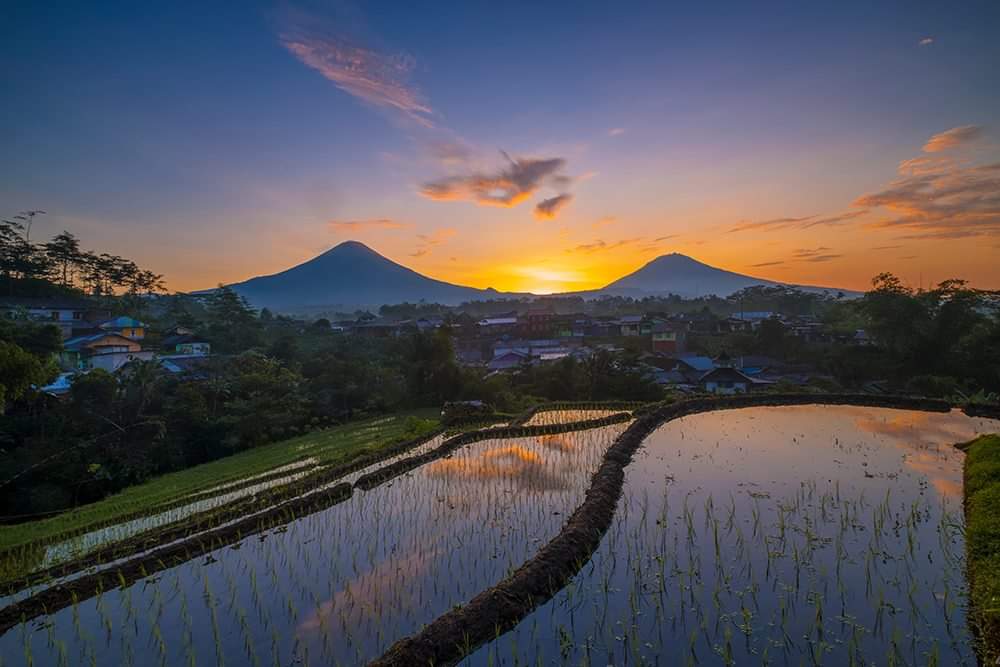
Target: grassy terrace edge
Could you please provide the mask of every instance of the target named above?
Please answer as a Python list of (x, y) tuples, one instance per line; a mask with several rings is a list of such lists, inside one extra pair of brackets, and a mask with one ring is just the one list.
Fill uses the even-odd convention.
[(49, 614), (118, 587), (124, 588), (141, 579), (191, 560), (214, 550), (237, 543), (251, 536), (322, 510), (349, 499), (355, 489), (369, 490), (429, 462), (449, 455), (462, 446), (479, 441), (501, 438), (526, 437), (585, 430), (630, 420), (631, 414), (623, 412), (599, 418), (551, 425), (488, 428), (462, 433), (447, 440), (429, 452), (408, 457), (360, 478), (353, 484), (341, 483), (323, 490), (301, 496), (244, 519), (162, 547), (106, 569), (91, 573), (63, 584), (57, 584), (0, 610), (0, 636), (15, 626), (45, 614)]
[(966, 545), (968, 577), (970, 585), (970, 620), (977, 639), (977, 650), (981, 665), (1000, 664), (1000, 433), (982, 436), (958, 446), (966, 453), (964, 472), (964, 488), (966, 523)]
[[(204, 498), (208, 489), (252, 475), (267, 473), (278, 467), (308, 458), (313, 454), (307, 447), (298, 453), (293, 453), (296, 448), (318, 438), (343, 436), (343, 449), (321, 462), (335, 465), (344, 463), (387, 446), (407, 441), (424, 434), (407, 432), (406, 421), (413, 413), (402, 413), (377, 417), (313, 432), (293, 438), (272, 443), (189, 468), (157, 477), (96, 502), (49, 518), (27, 523), (0, 527), (0, 558), (17, 550), (44, 546), (118, 523), (169, 510), (186, 503)], [(382, 441), (372, 442), (364, 437), (365, 431), (389, 419), (392, 433)]]
[(576, 575), (591, 558), (611, 524), (623, 489), (625, 469), (646, 437), (664, 423), (687, 415), (735, 408), (806, 405), (845, 405), (916, 410), (932, 412), (949, 412), (953, 406), (945, 401), (921, 398), (856, 394), (748, 394), (725, 397), (686, 399), (651, 410), (634, 422), (608, 449), (601, 465), (593, 477), (583, 502), (568, 519), (559, 533), (516, 571), (501, 582), (477, 595), (469, 602), (442, 615), (417, 634), (397, 641), (378, 659), (370, 663), (370, 667), (407, 667), (411, 665), (452, 666), (482, 645), (514, 627), (538, 606), (548, 601)]
[(341, 464), (322, 469), (291, 482), (221, 506), (210, 511), (192, 515), (154, 529), (142, 532), (128, 539), (115, 542), (78, 557), (26, 575), (12, 578), (0, 582), (0, 593), (12, 594), (22, 589), (76, 573), (90, 567), (95, 567), (180, 540), (188, 536), (194, 537), (220, 527), (226, 523), (257, 514), (272, 507), (281, 507), (285, 502), (307, 493), (312, 489), (332, 483), (349, 474), (407, 452), (445, 432), (440, 427), (408, 440), (388, 442), (374, 452), (361, 452)]

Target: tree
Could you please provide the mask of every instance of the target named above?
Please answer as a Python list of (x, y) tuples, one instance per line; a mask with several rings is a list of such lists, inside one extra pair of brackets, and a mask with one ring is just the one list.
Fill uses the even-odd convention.
[(69, 231), (64, 231), (43, 246), (46, 254), (54, 264), (61, 268), (61, 281), (63, 286), (70, 286), (72, 282), (72, 271), (81, 264), (82, 254), (78, 240)]
[(7, 403), (21, 399), (34, 386), (47, 384), (54, 377), (53, 366), (45, 364), (35, 356), (15, 344), (0, 340), (0, 415), (5, 413)]

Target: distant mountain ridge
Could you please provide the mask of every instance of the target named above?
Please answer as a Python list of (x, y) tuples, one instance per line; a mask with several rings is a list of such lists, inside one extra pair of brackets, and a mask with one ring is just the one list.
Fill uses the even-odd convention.
[(848, 290), (839, 290), (835, 288), (795, 285), (745, 275), (711, 266), (679, 253), (671, 253), (655, 258), (639, 269), (611, 283), (598, 292), (606, 294), (616, 294), (625, 296), (674, 294), (686, 298), (694, 298), (711, 295), (726, 296), (745, 288), (758, 285), (770, 286), (789, 285), (808, 292), (857, 294)]
[(289, 310), (340, 306), (348, 308), (425, 300), (450, 305), (456, 305), (467, 300), (496, 298), (500, 293), (492, 289), (480, 289), (456, 285), (424, 276), (381, 255), (362, 243), (355, 241), (346, 241), (304, 263), (272, 275), (256, 277), (229, 286), (256, 307), (265, 307), (276, 310)]
[[(386, 258), (362, 243), (355, 241), (345, 241), (309, 261), (272, 275), (255, 277), (229, 286), (255, 306), (288, 312), (339, 308), (345, 310), (406, 302), (433, 302), (456, 306), (465, 301), (530, 296), (525, 293), (508, 293), (457, 285), (428, 277)], [(784, 283), (744, 275), (710, 266), (677, 252), (655, 258), (639, 269), (598, 290), (566, 293), (591, 298), (607, 295), (632, 296), (636, 297), (672, 294), (687, 298), (711, 295), (725, 296), (752, 285), (780, 285)], [(847, 290), (808, 286), (796, 286), (805, 291), (856, 294)]]

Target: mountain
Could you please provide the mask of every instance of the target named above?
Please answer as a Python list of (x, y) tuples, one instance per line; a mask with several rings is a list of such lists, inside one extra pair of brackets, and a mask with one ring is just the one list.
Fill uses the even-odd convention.
[(377, 307), (383, 304), (425, 301), (453, 305), (469, 300), (496, 298), (501, 294), (493, 289), (484, 290), (456, 285), (426, 277), (386, 258), (360, 242), (345, 241), (311, 260), (276, 274), (257, 277), (229, 286), (255, 306), (284, 311), (301, 311), (310, 309), (339, 307), (352, 310), (358, 307)]
[[(633, 296), (674, 294), (686, 298), (713, 295), (724, 297), (744, 288), (757, 285), (772, 286), (787, 284), (740, 274), (710, 266), (685, 255), (676, 252), (656, 258), (637, 270), (611, 283), (597, 293), (602, 294)], [(789, 285), (808, 292), (828, 292), (835, 294), (842, 291), (846, 295), (856, 294), (845, 290), (811, 286)]]

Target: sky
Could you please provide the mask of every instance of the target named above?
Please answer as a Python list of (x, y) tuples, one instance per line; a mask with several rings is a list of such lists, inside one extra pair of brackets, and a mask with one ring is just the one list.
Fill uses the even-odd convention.
[(477, 287), (544, 293), (601, 287), (661, 254), (678, 251), (715, 266), (784, 282), (864, 290), (877, 273), (891, 270), (914, 288), (961, 277), (982, 288), (1000, 288), (1000, 3), (988, 2), (690, 3), (500, 3), (467, 1), (451, 3), (341, 2), (252, 3), (18, 2), (4, 8), (0, 31), (0, 74), (5, 103), (0, 110), (0, 215), (41, 208), (35, 238), (71, 230), (87, 248), (123, 255), (163, 275), (170, 290), (194, 290), (284, 270), (348, 239), (362, 241), (389, 258), (436, 278)]

